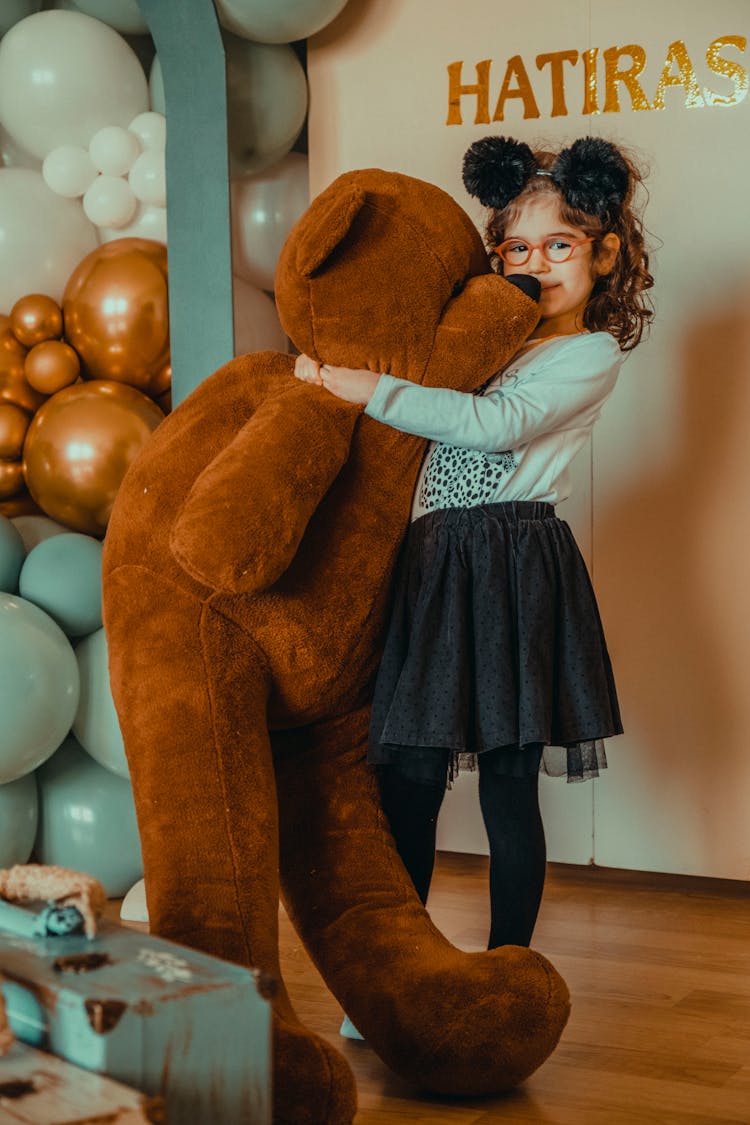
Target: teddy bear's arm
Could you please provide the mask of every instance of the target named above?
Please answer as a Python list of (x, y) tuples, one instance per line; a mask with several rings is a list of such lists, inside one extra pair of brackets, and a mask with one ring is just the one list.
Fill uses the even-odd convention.
[(286, 570), (294, 556), (310, 518), (349, 456), (351, 438), (362, 408), (343, 402), (319, 388), (295, 382), (288, 390), (265, 401), (232, 440), (198, 477), (176, 518), (171, 537), (171, 549), (180, 566), (201, 583), (226, 592), (252, 594), (270, 587)]
[(540, 317), (538, 303), (504, 278), (492, 272), (470, 278), (457, 298), (448, 304), (436, 332), (432, 354), (422, 380), (423, 385), (468, 390), (501, 368), (512, 356), (529, 335)]

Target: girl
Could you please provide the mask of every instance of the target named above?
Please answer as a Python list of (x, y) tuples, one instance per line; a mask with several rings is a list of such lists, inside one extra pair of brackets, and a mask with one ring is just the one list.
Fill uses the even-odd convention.
[(555, 504), (569, 496), (569, 465), (587, 439), (614, 385), (625, 353), (636, 347), (651, 316), (643, 294), (653, 284), (633, 196), (641, 177), (632, 162), (610, 141), (585, 137), (558, 153), (534, 150), (510, 138), (487, 137), (474, 143), (464, 157), (464, 185), (488, 210), (485, 236), (495, 270), (537, 280), (541, 317), (536, 330), (507, 366), (473, 394), (425, 387), (384, 374), (321, 366), (307, 356), (298, 357), (295, 374), (346, 400), (366, 405), (366, 413), (386, 424), (430, 440), (414, 496), (411, 525), (402, 555), (395, 601), (374, 696), (368, 760), (380, 767), (383, 804), (400, 854), (422, 900), (426, 902), (434, 863), (436, 820), (446, 789), (459, 767), (478, 765), (480, 806), (489, 839), (491, 923), (489, 946), (530, 944), (545, 881), (546, 847), (538, 800), (539, 771), (578, 781), (596, 776), (606, 763), (602, 739), (623, 731), (611, 666), (589, 575), (568, 525), (555, 516)]

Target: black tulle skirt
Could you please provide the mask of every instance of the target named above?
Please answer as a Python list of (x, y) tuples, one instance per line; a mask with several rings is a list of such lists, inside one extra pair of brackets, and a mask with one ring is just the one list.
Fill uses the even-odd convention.
[(607, 765), (602, 739), (622, 732), (616, 689), (597, 604), (587, 569), (568, 524), (556, 517), (552, 505), (535, 502), (514, 502), (432, 511), (412, 523), (400, 559), (396, 594), (374, 696), (368, 760), (375, 765), (396, 765), (415, 780), (436, 781), (478, 764), (506, 774), (523, 775), (537, 771), (578, 781), (595, 776)]

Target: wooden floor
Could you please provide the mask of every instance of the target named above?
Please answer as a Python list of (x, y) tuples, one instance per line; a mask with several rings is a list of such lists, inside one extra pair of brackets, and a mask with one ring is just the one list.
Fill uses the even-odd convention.
[[(519, 1089), (495, 1099), (450, 1101), (420, 1096), (391, 1074), (366, 1045), (339, 1038), (340, 1010), (309, 961), (286, 917), (282, 917), (282, 960), (290, 994), (301, 1019), (340, 1048), (351, 1064), (358, 1082), (361, 1105), (355, 1125), (530, 1125), (750, 1125), (750, 885), (551, 865), (533, 946), (550, 958), (568, 983), (573, 999), (573, 1012), (559, 1047), (550, 1060)], [(486, 858), (443, 853), (439, 858), (429, 906), (434, 921), (455, 944), (466, 949), (483, 949), (487, 933)]]

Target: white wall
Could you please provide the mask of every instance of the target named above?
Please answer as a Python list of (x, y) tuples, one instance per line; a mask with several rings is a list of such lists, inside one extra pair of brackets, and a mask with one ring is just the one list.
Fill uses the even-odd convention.
[[(750, 98), (746, 97), (750, 51), (723, 45), (719, 56), (745, 68), (734, 81), (707, 66), (706, 51), (718, 37), (750, 36), (750, 4), (745, 0), (658, 0), (540, 0), (525, 8), (508, 0), (432, 0), (350, 0), (340, 18), (309, 43), (311, 177), (314, 193), (345, 169), (375, 165), (417, 175), (447, 188), (479, 223), (482, 214), (460, 185), (460, 157), (472, 141), (492, 131), (530, 140), (570, 141), (589, 132), (626, 143), (650, 166), (647, 224), (653, 235), (657, 317), (650, 339), (630, 357), (591, 443), (576, 462), (576, 494), (560, 511), (572, 524), (592, 571), (614, 663), (627, 733), (609, 743), (610, 770), (594, 784), (574, 785), (543, 779), (542, 801), (551, 860), (746, 879), (750, 876), (750, 683), (750, 584), (746, 580), (750, 550), (750, 231), (746, 200), (750, 168)], [(540, 116), (524, 118), (521, 98), (506, 100), (504, 121), (474, 124), (475, 96), (460, 97), (462, 124), (448, 125), (448, 65), (463, 59), (462, 83), (476, 82), (475, 63), (489, 59), (489, 116), (495, 109), (508, 59), (518, 55), (523, 62)], [(473, 778), (467, 775), (449, 795), (440, 821), (439, 847), (486, 852)], [(563, 64), (565, 114), (554, 115), (550, 66), (537, 68), (540, 53), (596, 48), (598, 114), (583, 116), (584, 64)], [(606, 105), (604, 50), (632, 44), (643, 50), (640, 109), (620, 83), (618, 113)], [(666, 85), (663, 109), (651, 109), (671, 43), (670, 76), (679, 76), (679, 58), (691, 60), (696, 87)], [(686, 101), (705, 100), (704, 88), (736, 104), (687, 106)]]

